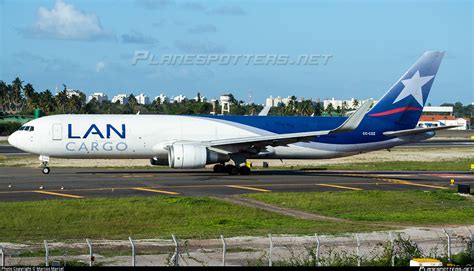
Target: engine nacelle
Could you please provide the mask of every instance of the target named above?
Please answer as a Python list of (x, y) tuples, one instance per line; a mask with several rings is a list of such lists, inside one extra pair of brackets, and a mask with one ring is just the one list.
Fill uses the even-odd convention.
[(202, 168), (206, 166), (204, 165), (225, 162), (229, 161), (230, 157), (227, 155), (210, 151), (204, 146), (198, 144), (188, 143), (175, 143), (169, 146), (168, 155), (168, 160), (170, 168)]
[(166, 159), (155, 157), (154, 157), (150, 159), (150, 163), (151, 165), (164, 166), (168, 166), (169, 164), (169, 163), (168, 159), (164, 158)]

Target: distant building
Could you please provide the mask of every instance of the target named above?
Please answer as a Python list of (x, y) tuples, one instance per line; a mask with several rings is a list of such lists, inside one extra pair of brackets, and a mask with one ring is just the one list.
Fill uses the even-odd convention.
[(451, 130), (466, 130), (470, 129), (471, 125), (470, 124), (470, 120), (467, 118), (458, 118), (454, 116), (448, 115), (422, 115), (418, 123), (418, 127), (436, 127), (443, 126), (458, 125), (461, 127), (454, 128), (449, 129)]
[(119, 102), (121, 104), (128, 104), (128, 96), (125, 94), (117, 94), (117, 95), (113, 97), (111, 102), (114, 103)]
[[(80, 97), (81, 95), (80, 96), (81, 91), (80, 90), (70, 89), (66, 89), (66, 94), (68, 98), (70, 98), (74, 96)], [(56, 94), (57, 96), (59, 92), (57, 92)]]
[(173, 101), (179, 103), (183, 103), (181, 102), (187, 101), (187, 97), (183, 95), (180, 94), (180, 95), (173, 97)]
[(164, 94), (160, 94), (160, 95), (155, 97), (154, 100), (154, 101), (158, 101), (159, 99), (160, 104), (167, 103), (169, 102), (169, 98), (165, 95)]
[(97, 102), (102, 103), (103, 101), (107, 101), (108, 100), (108, 96), (106, 94), (98, 92), (94, 93), (93, 93), (88, 96), (87, 102), (89, 102), (93, 99), (95, 98)]
[(138, 104), (146, 105), (150, 103), (150, 100), (148, 96), (142, 93), (136, 96), (135, 97), (137, 101)]
[(283, 98), (279, 96), (275, 97), (271, 96), (267, 98), (266, 101), (265, 105), (271, 107), (276, 107), (282, 105), (283, 105), (287, 106), (291, 100), (291, 96), (286, 97), (288, 98)]
[(453, 113), (453, 106), (425, 106), (423, 109), (423, 114), (443, 114), (452, 115)]

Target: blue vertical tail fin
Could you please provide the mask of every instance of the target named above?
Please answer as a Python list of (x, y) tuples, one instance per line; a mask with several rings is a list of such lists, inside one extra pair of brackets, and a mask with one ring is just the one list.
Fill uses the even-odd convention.
[(408, 69), (405, 73), (389, 90), (366, 115), (371, 118), (385, 130), (399, 130), (415, 128), (420, 117), (424, 106), (429, 94), (430, 90), (444, 54), (444, 52), (436, 51), (428, 51), (423, 54), (416, 62), (413, 66)]

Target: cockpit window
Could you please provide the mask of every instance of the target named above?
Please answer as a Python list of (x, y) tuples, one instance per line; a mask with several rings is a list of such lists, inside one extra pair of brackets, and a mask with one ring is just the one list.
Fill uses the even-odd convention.
[(20, 131), (34, 131), (34, 126), (22, 126), (17, 130)]

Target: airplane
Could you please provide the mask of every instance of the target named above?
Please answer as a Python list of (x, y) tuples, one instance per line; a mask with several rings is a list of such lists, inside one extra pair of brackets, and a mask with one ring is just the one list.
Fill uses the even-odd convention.
[(50, 174), (49, 161), (51, 157), (64, 158), (105, 159), (119, 158), (150, 159), (151, 165), (165, 165), (176, 169), (199, 168), (214, 164), (213, 170), (217, 173), (248, 175), (252, 172), (246, 163), (247, 159), (255, 158), (274, 159), (327, 159), (354, 155), (420, 141), (434, 136), (436, 130), (454, 128), (450, 126), (418, 128), (416, 127), (444, 54), (439, 51), (428, 51), (423, 54), (401, 77), (373, 107), (370, 100), (364, 103), (349, 117), (263, 116), (201, 115), (184, 116), (178, 115), (55, 115), (38, 118), (23, 125), (7, 139), (10, 144), (26, 152), (39, 155), (43, 174)]

